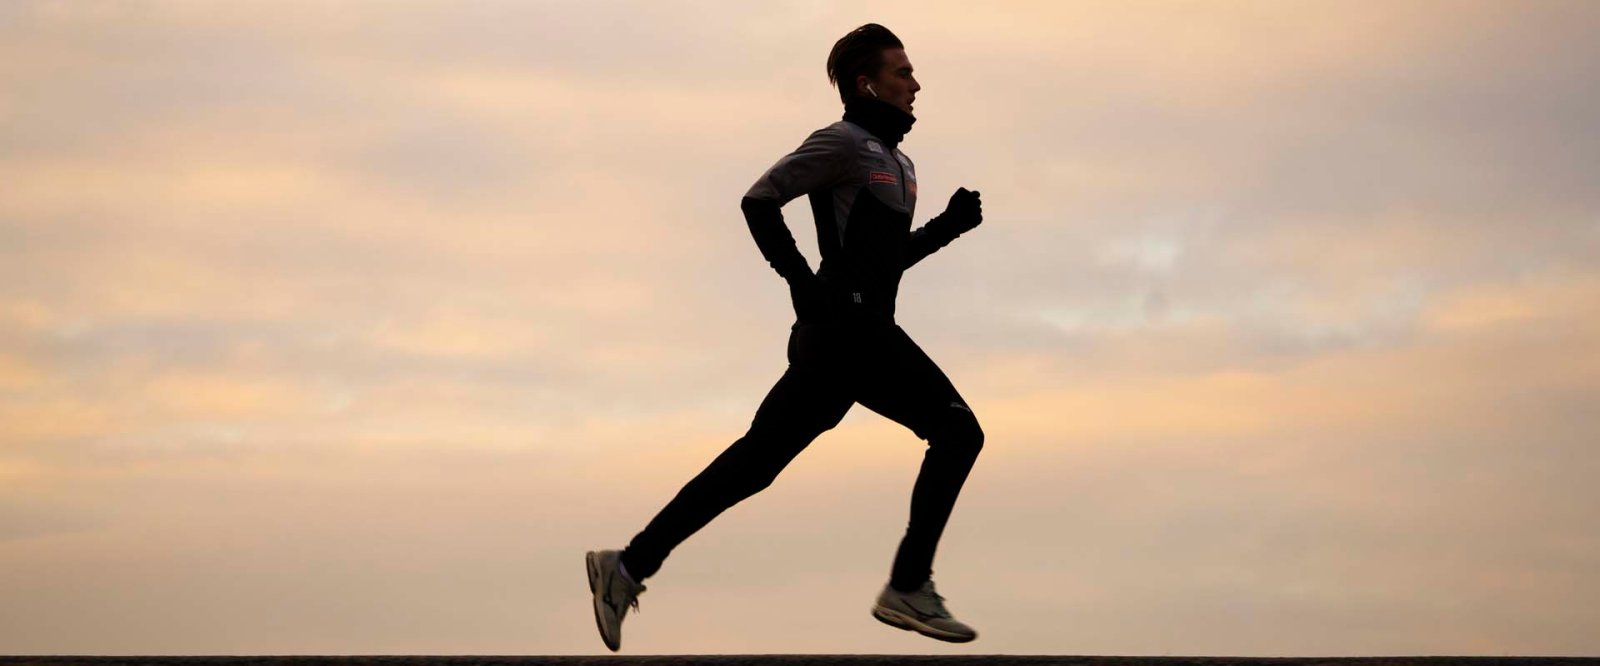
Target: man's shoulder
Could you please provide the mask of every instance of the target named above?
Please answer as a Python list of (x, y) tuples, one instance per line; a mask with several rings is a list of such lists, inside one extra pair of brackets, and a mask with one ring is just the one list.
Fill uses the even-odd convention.
[(831, 132), (839, 136), (853, 140), (863, 140), (872, 136), (867, 130), (851, 122), (841, 119), (830, 124), (816, 131), (819, 132)]
[(908, 162), (910, 158), (898, 147), (890, 147), (882, 143), (880, 139), (864, 128), (848, 121), (840, 120), (816, 131), (820, 132), (829, 132), (854, 148), (860, 151), (863, 158), (892, 154)]
[[(864, 158), (869, 157), (873, 154), (882, 155), (891, 150), (864, 128), (847, 121), (840, 120), (815, 130), (808, 136), (807, 143), (824, 144), (843, 155), (858, 155)], [(898, 149), (892, 149), (898, 154)]]
[(845, 121), (841, 120), (811, 131), (807, 141), (822, 141), (844, 145), (854, 144), (865, 132), (858, 127)]
[(798, 151), (819, 157), (825, 156), (832, 161), (842, 164), (847, 164), (858, 160), (867, 143), (875, 143), (870, 134), (850, 123), (840, 120), (812, 131), (802, 143)]

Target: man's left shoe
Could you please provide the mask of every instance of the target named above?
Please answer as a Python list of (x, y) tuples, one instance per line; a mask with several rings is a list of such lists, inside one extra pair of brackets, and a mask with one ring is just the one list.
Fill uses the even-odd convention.
[(911, 592), (901, 592), (886, 584), (873, 609), (873, 616), (884, 623), (903, 629), (917, 632), (935, 639), (951, 642), (967, 642), (975, 639), (978, 633), (969, 626), (953, 618), (943, 603), (944, 598), (935, 591), (933, 581), (927, 580), (918, 590)]
[(638, 595), (646, 590), (646, 586), (634, 581), (620, 570), (620, 550), (601, 550), (586, 552), (586, 564), (589, 586), (592, 593), (594, 614), (597, 627), (605, 645), (613, 652), (620, 650), (621, 636), (621, 624), (629, 608), (639, 609)]

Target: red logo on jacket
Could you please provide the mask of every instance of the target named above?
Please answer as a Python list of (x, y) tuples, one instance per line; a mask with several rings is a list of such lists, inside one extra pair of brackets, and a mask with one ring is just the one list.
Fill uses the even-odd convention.
[(884, 183), (893, 184), (898, 182), (897, 178), (894, 174), (886, 172), (880, 172), (874, 171), (869, 173), (869, 183)]

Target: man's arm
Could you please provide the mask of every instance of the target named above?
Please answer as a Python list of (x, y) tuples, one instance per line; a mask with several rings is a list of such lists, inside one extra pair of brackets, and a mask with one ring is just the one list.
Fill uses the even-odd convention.
[(911, 233), (908, 241), (905, 268), (909, 268), (922, 259), (948, 244), (961, 234), (979, 225), (982, 221), (981, 202), (978, 191), (969, 191), (964, 188), (958, 188), (945, 211)]
[(844, 176), (852, 148), (850, 138), (839, 129), (830, 127), (815, 131), (793, 152), (783, 157), (758, 179), (741, 200), (741, 209), (753, 238), (763, 255), (776, 272), (792, 285), (814, 279), (814, 273), (799, 250), (781, 214), (781, 207), (798, 196), (835, 184)]

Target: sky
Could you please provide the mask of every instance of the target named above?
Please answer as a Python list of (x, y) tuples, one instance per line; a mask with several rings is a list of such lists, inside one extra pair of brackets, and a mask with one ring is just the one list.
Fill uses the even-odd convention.
[[(987, 439), (937, 550), (933, 576), (953, 613), (979, 630), (977, 642), (950, 645), (884, 626), (869, 617), (903, 531), (924, 440), (858, 405), (763, 492), (735, 506), (674, 550), (624, 624), (623, 654), (850, 653), (1315, 656), (1600, 654), (1600, 414), (1600, 76), (1600, 3), (1539, 1), (930, 3), (924, 2), (0, 2), (0, 654), (601, 654), (579, 556), (624, 545), (691, 478), (740, 434), (784, 366), (792, 311), (786, 286), (756, 250), (736, 201), (766, 168), (841, 113), (823, 65), (834, 40), (860, 24), (879, 21), (898, 33), (923, 87), (903, 149), (918, 163), (922, 196), (913, 224), (936, 216), (957, 186), (983, 192), (984, 223), (906, 272), (896, 320), (945, 371), (977, 414)], [(818, 263), (809, 208), (800, 200), (783, 209), (803, 254)]]

